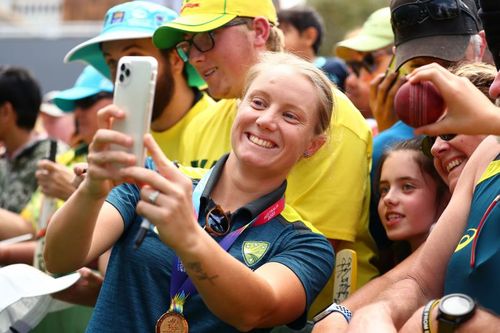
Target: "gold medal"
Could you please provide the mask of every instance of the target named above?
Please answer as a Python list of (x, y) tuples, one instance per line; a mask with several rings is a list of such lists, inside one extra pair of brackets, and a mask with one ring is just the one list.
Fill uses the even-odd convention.
[(156, 324), (155, 329), (156, 333), (188, 333), (189, 329), (187, 320), (185, 319), (183, 315), (175, 312), (166, 312), (159, 318)]

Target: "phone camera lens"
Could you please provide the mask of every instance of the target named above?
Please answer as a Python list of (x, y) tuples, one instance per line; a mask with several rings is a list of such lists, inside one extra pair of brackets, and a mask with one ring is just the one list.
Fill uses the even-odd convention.
[(120, 68), (123, 72), (126, 68), (125, 64), (121, 64)]
[(130, 76), (130, 70), (128, 69), (125, 70), (125, 75), (128, 76)]
[(126, 77), (122, 74), (120, 74), (119, 79), (120, 82), (123, 82), (125, 78)]

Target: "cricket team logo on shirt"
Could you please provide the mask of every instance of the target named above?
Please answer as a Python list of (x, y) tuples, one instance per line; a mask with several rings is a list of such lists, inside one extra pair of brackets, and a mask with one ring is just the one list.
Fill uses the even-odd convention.
[(261, 260), (269, 248), (270, 245), (269, 242), (257, 241), (244, 241), (242, 248), (243, 257), (245, 262), (248, 266), (252, 266)]

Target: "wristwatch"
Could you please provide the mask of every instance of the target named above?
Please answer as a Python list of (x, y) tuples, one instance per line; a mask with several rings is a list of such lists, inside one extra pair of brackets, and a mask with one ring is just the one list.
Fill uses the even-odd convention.
[(455, 293), (444, 296), (441, 300), (438, 307), (438, 313), (437, 317), (438, 323), (438, 333), (449, 333), (454, 332), (455, 329), (459, 324), (464, 322), (471, 318), (475, 311), (476, 305), (474, 300), (470, 297), (464, 294), (459, 293)]
[(347, 307), (334, 303), (327, 308), (313, 318), (313, 322), (316, 323), (323, 319), (330, 314), (334, 312), (338, 312), (338, 313), (342, 314), (346, 321), (349, 323), (352, 317), (352, 313), (351, 312)]

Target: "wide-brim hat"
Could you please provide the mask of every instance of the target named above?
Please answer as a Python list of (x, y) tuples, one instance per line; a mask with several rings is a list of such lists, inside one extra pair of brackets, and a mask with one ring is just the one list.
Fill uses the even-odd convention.
[[(102, 29), (99, 35), (84, 42), (76, 46), (66, 54), (64, 61), (69, 62), (79, 60), (86, 62), (95, 68), (105, 76), (112, 80), (110, 71), (101, 49), (101, 43), (111, 41), (135, 39), (152, 38), (154, 31), (164, 23), (172, 20), (178, 16), (176, 12), (164, 6), (154, 3), (146, 1), (132, 1), (112, 7), (108, 10), (105, 16)], [(189, 85), (195, 87), (202, 87), (206, 84), (196, 71), (190, 64), (186, 63), (185, 66)]]
[(260, 0), (258, 4), (254, 2), (246, 0), (185, 0), (181, 9), (179, 17), (171, 21), (164, 23), (161, 27), (157, 29), (153, 36), (153, 41), (156, 46), (160, 48), (170, 48), (183, 39), (184, 33), (192, 33), (210, 31), (220, 27), (237, 17), (264, 17), (271, 23), (277, 25), (277, 15), (276, 10), (271, 0)]

